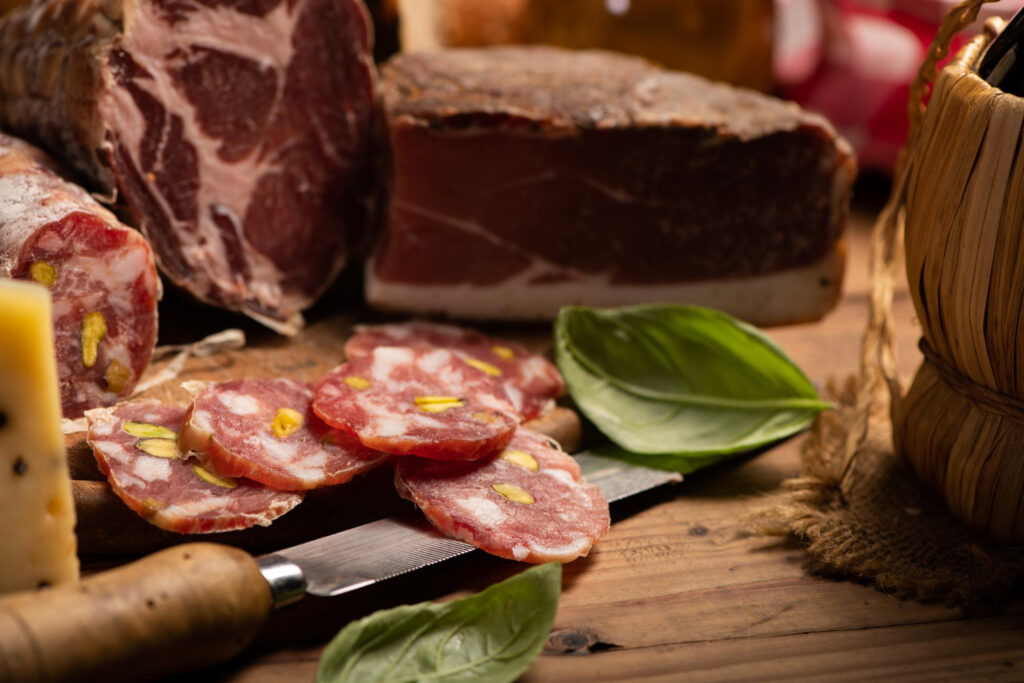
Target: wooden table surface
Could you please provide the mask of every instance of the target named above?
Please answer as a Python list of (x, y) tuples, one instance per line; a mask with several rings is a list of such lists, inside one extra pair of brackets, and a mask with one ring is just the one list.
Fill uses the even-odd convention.
[[(1024, 624), (1019, 603), (1010, 603), (1000, 614), (965, 615), (961, 610), (902, 601), (864, 585), (814, 577), (804, 569), (808, 558), (798, 544), (749, 535), (743, 517), (763, 505), (784, 479), (798, 474), (799, 437), (758, 456), (734, 461), (691, 476), (671, 492), (613, 506), (612, 530), (590, 556), (565, 566), (562, 597), (549, 645), (524, 678), (529, 681), (641, 679), (650, 680), (862, 680), (879, 678), (909, 680), (1024, 680)], [(199, 676), (198, 680), (256, 682), (312, 680), (323, 645), (349, 621), (379, 609), (410, 602), (444, 600), (474, 592), (521, 570), (522, 566), (477, 552), (442, 565), (331, 600), (311, 598), (274, 616), (256, 645), (233, 661)], [(855, 217), (848, 235), (850, 255), (844, 299), (839, 308), (819, 323), (768, 330), (817, 385), (855, 371), (860, 333), (866, 313), (868, 213)], [(912, 306), (905, 286), (896, 293), (895, 312), (900, 332), (900, 366), (908, 378), (919, 362)]]

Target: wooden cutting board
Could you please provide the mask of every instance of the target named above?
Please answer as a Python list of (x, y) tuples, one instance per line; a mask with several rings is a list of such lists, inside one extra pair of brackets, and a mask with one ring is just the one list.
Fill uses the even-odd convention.
[[(174, 534), (155, 528), (123, 504), (110, 489), (98, 468), (82, 433), (68, 437), (69, 457), (74, 482), (80, 554), (136, 556), (175, 544), (197, 540), (209, 540), (237, 546), (254, 553), (265, 553), (412, 508), (395, 494), (390, 467), (380, 468), (345, 485), (310, 492), (300, 506), (270, 526), (204, 536)], [(187, 403), (188, 396), (179, 383), (188, 380), (218, 381), (246, 377), (268, 378), (283, 377), (313, 382), (344, 359), (344, 346), (356, 322), (383, 321), (386, 317), (358, 308), (339, 312), (326, 303), (311, 312), (308, 328), (294, 338), (283, 338), (247, 320), (209, 309), (173, 294), (161, 306), (162, 343), (190, 343), (230, 326), (239, 326), (248, 338), (245, 348), (190, 358), (179, 376), (140, 394), (138, 398), (152, 398), (171, 403)], [(558, 439), (568, 451), (575, 450), (579, 441), (579, 421), (574, 412), (561, 408), (529, 425)], [(550, 344), (550, 325), (499, 326), (488, 331), (520, 342), (542, 354)], [(170, 363), (170, 356), (153, 364), (146, 376), (158, 373)]]
[[(743, 518), (766, 504), (785, 479), (799, 473), (799, 438), (760, 455), (739, 459), (688, 477), (673, 494), (613, 507), (613, 528), (590, 556), (565, 566), (560, 607), (546, 649), (523, 679), (529, 681), (604, 680), (868, 680), (1021, 680), (1024, 669), (1024, 641), (1019, 600), (996, 611), (969, 615), (958, 609), (904, 602), (862, 584), (816, 576), (807, 571), (807, 556), (798, 545), (752, 536)], [(324, 644), (351, 619), (398, 604), (463, 596), (520, 571), (523, 566), (477, 553), (342, 599), (306, 602), (276, 616), (257, 645), (231, 663), (207, 673), (203, 680), (259, 683), (312, 679)], [(819, 387), (856, 371), (860, 335), (867, 313), (867, 216), (862, 214), (850, 232), (850, 259), (844, 298), (839, 308), (819, 323), (768, 330)], [(903, 287), (897, 292), (895, 308), (902, 375), (908, 378), (921, 359), (916, 349), (918, 332), (909, 296)]]
[[(861, 680), (879, 678), (909, 680), (1020, 679), (1024, 666), (1020, 601), (1003, 605), (1001, 611), (968, 615), (958, 609), (901, 601), (862, 584), (819, 577), (807, 572), (807, 556), (798, 545), (750, 535), (743, 518), (766, 504), (785, 478), (799, 474), (799, 438), (756, 457), (742, 458), (691, 476), (673, 492), (613, 507), (613, 528), (590, 556), (565, 566), (559, 611), (545, 651), (523, 679), (527, 681), (604, 680)], [(331, 600), (310, 599), (274, 616), (256, 644), (231, 662), (187, 680), (269, 683), (313, 679), (323, 646), (350, 620), (399, 604), (464, 596), (522, 570), (522, 565), (475, 553), (441, 565)], [(190, 362), (186, 378), (227, 378), (243, 372), (271, 376), (285, 372), (310, 379), (337, 361), (351, 323), (367, 314), (345, 304), (327, 303), (312, 313), (309, 331), (295, 340), (283, 340), (250, 327), (250, 344), (244, 351)], [(844, 298), (838, 310), (819, 323), (769, 330), (769, 334), (791, 355), (817, 386), (856, 371), (859, 339), (867, 311), (867, 221), (863, 215), (850, 235), (850, 261)], [(908, 293), (902, 288), (895, 297), (901, 371), (907, 378), (920, 361), (916, 348), (918, 331)], [(171, 323), (173, 300), (164, 315), (167, 342), (185, 342), (238, 323), (215, 313), (178, 337)], [(541, 327), (490, 329), (497, 334), (512, 332), (538, 349), (547, 343), (549, 329)]]

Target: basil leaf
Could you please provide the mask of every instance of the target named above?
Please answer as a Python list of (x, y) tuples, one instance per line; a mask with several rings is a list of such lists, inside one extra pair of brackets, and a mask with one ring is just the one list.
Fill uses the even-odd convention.
[(435, 680), (456, 681), (513, 681), (526, 671), (543, 647), (554, 620), (561, 588), (561, 564), (551, 563), (532, 568), (470, 597), (442, 604), (424, 603), (376, 612), (345, 627), (325, 649), (317, 674), (317, 683), (339, 683), (351, 681), (418, 681)]
[(817, 413), (832, 406), (821, 400), (804, 374), (772, 341), (755, 328), (720, 312), (693, 306), (655, 305), (603, 310), (580, 307), (563, 307), (555, 324), (555, 357), (569, 390), (581, 411), (615, 444), (633, 453), (671, 455), (682, 458), (721, 455), (754, 449), (806, 429)]

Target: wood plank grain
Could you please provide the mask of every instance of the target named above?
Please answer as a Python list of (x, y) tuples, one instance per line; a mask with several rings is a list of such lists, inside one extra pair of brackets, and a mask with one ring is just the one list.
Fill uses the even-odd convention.
[(1019, 681), (1024, 675), (1024, 625), (1017, 616), (1005, 616), (985, 619), (789, 635), (686, 642), (647, 648), (610, 650), (586, 656), (542, 655), (522, 681), (532, 683), (569, 680), (720, 681), (754, 680), (833, 681), (899, 680), (904, 681), (996, 680)]
[[(563, 595), (548, 650), (525, 677), (530, 681), (645, 679), (650, 680), (858, 680), (896, 677), (905, 680), (1024, 679), (1023, 605), (1005, 605), (1003, 615), (969, 619), (961, 610), (902, 601), (860, 584), (819, 578), (806, 571), (807, 556), (798, 545), (751, 536), (743, 519), (785, 480), (799, 472), (799, 437), (756, 456), (743, 457), (691, 476), (670, 496), (615, 506), (613, 529), (591, 556), (565, 566)], [(458, 597), (515, 573), (522, 567), (477, 553), (458, 560), (457, 566), (383, 585), (377, 593), (319, 606), (307, 605), (280, 615), (257, 649), (206, 675), (201, 679), (253, 683), (312, 679), (323, 645), (349, 619), (402, 602)], [(862, 213), (849, 235), (850, 261), (844, 300), (823, 322), (768, 330), (818, 387), (856, 371), (861, 332), (867, 312), (867, 219)], [(319, 357), (300, 359), (288, 350), (289, 361), (279, 357), (283, 347), (263, 348), (260, 341), (225, 369), (215, 359), (189, 368), (197, 376), (238, 373), (239, 364), (265, 363), (271, 375), (290, 363), (300, 372), (318, 373), (336, 360), (330, 358), (351, 320), (331, 317), (315, 322), (298, 346)], [(899, 288), (894, 306), (900, 371), (908, 378), (921, 360), (916, 347), (918, 332), (909, 295)], [(528, 328), (535, 349), (548, 343), (546, 328)], [(304, 636), (287, 637), (301, 623)]]
[[(592, 681), (634, 680), (654, 681), (752, 681), (763, 680), (860, 682), (869, 680), (932, 681), (1020, 681), (1024, 674), (1024, 626), (1017, 617), (998, 617), (963, 621), (836, 631), (824, 633), (698, 641), (634, 649), (614, 649), (585, 655), (544, 653), (522, 679), (522, 683), (581, 680)], [(320, 650), (309, 648), (278, 655), (256, 666), (231, 672), (218, 680), (234, 683), (278, 683), (314, 679)]]

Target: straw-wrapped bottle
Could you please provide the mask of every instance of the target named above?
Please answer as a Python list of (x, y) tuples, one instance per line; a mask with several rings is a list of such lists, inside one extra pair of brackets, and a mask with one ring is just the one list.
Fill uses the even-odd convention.
[(977, 38), (940, 73), (908, 169), (905, 202), (907, 276), (922, 331), (921, 347), (926, 357), (907, 395), (898, 403), (896, 414), (897, 446), (921, 477), (943, 496), (954, 513), (973, 527), (1003, 541), (1024, 541), (1024, 133), (1024, 99), (1001, 91), (980, 78), (976, 71), (981, 55), (994, 30), (990, 24), (988, 35)]

